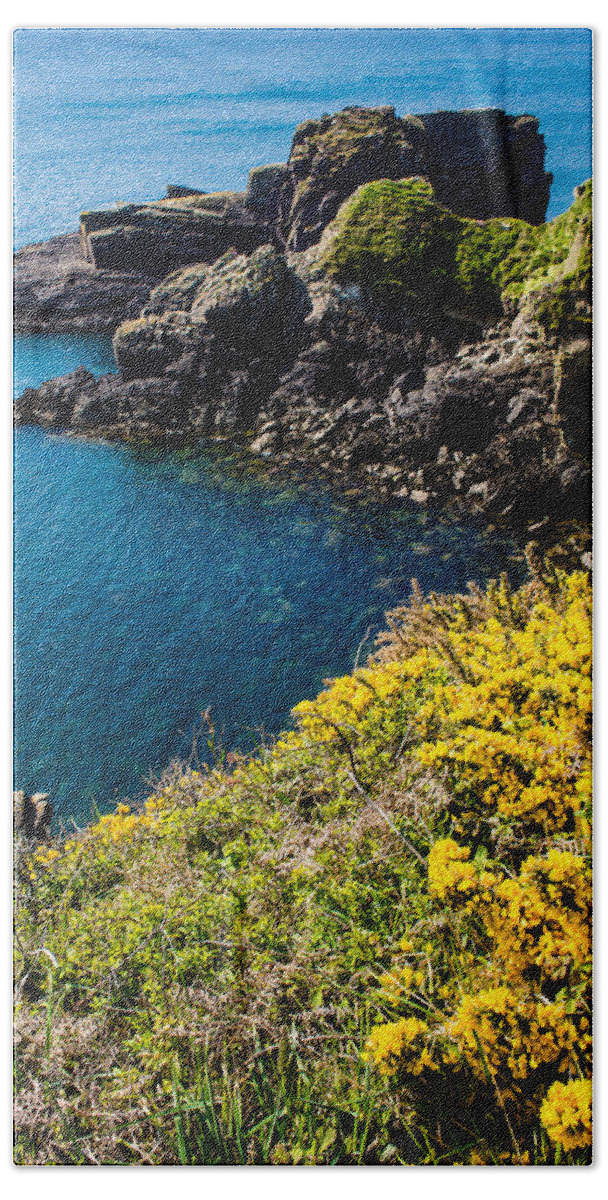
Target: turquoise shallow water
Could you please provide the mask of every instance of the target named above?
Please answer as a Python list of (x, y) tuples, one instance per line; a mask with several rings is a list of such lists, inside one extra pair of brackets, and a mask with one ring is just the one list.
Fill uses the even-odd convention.
[(296, 123), (353, 104), (393, 104), (399, 114), (471, 107), (501, 107), (512, 113), (530, 112), (538, 116), (547, 146), (547, 168), (555, 175), (548, 215), (555, 216), (571, 203), (573, 187), (591, 174), (591, 32), (584, 29), (103, 29), (28, 29), (15, 32), (15, 246), (77, 228), (80, 209), (159, 197), (169, 182), (189, 184), (207, 190), (245, 188), (250, 167), (287, 159)]
[(21, 428), (15, 438), (16, 786), (51, 793), (60, 819), (88, 820), (94, 802), (104, 811), (120, 797), (141, 798), (147, 791), (141, 778), (190, 753), (201, 712), (208, 707), (227, 748), (254, 746), (261, 728), (273, 734), (285, 726), (293, 703), (316, 694), (324, 678), (352, 669), (361, 638), (382, 628), (385, 611), (407, 597), (412, 574), (426, 590), (462, 588), (470, 577), (482, 581), (506, 566), (518, 573), (507, 546), (468, 527), (457, 528), (412, 509), (353, 508), (319, 491), (317, 485), (283, 488), (250, 478), (215, 453), (162, 455), (48, 434), (35, 428)]
[(13, 355), (13, 396), (18, 397), (26, 387), (37, 387), (47, 380), (72, 371), (82, 364), (96, 376), (117, 370), (110, 339), (100, 336), (75, 336), (67, 334), (23, 336), (15, 339)]

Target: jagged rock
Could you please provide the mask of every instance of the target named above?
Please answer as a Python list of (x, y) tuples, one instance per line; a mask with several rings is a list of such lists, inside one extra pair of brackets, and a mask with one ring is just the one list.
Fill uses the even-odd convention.
[(295, 131), (289, 162), (253, 168), (246, 193), (207, 193), (189, 186), (169, 185), (165, 199), (81, 213), (81, 253), (72, 234), (20, 251), (16, 257), (15, 319), (17, 333), (79, 330), (102, 333), (134, 315), (145, 300), (146, 281), (159, 281), (171, 271), (192, 263), (211, 263), (230, 249), (247, 254), (265, 243), (300, 252), (316, 243), (347, 197), (365, 181), (419, 175), (431, 181), (438, 201), (462, 216), (517, 216), (536, 224), (544, 219), (551, 177), (543, 171), (544, 145), (535, 117), (506, 115), (501, 109), (396, 117), (392, 106), (372, 109), (354, 107), (301, 124)]
[(173, 276), (152, 294), (146, 315), (119, 328), (114, 339), (115, 355), (123, 377), (129, 379), (161, 375), (170, 370), (179, 375), (197, 378), (199, 388), (212, 379), (216, 390), (222, 376), (250, 366), (252, 360), (264, 355), (271, 374), (277, 370), (277, 353), (283, 368), (293, 354), (310, 305), (305, 285), (288, 266), (283, 255), (270, 246), (263, 246), (249, 256), (228, 254), (206, 269), (198, 267)]
[(177, 199), (192, 196), (199, 196), (207, 194), (203, 191), (194, 187), (172, 184), (168, 184), (166, 191), (166, 199)]
[(13, 793), (14, 821), (14, 830), (16, 839), (23, 839), (31, 843), (39, 843), (48, 840), (50, 833), (50, 825), (53, 814), (53, 807), (48, 798), (48, 794), (37, 793), (30, 796), (21, 790)]
[(351, 107), (336, 115), (302, 123), (295, 131), (289, 161), (290, 174), (282, 187), (279, 207), (281, 228), (288, 247), (296, 251), (304, 250), (318, 241), (323, 230), (334, 217), (343, 201), (362, 183), (379, 178), (397, 179), (422, 173), (421, 146), (424, 132), (416, 124), (396, 119), (394, 108), (388, 106), (374, 109)]
[(247, 205), (260, 219), (273, 225), (277, 223), (279, 219), (280, 197), (284, 186), (288, 184), (291, 174), (288, 164), (271, 164), (260, 167), (254, 168), (249, 172), (246, 200)]
[(119, 323), (138, 314), (149, 293), (152, 280), (136, 272), (96, 270), (83, 256), (79, 236), (75, 233), (52, 238), (47, 242), (25, 247), (14, 255), (14, 330), (16, 335), (24, 334), (76, 332), (91, 333), (112, 333)]
[[(84, 217), (84, 237), (93, 248), (107, 237), (152, 231), (160, 264), (167, 262), (161, 235), (206, 228), (211, 255), (234, 222), (258, 235), (275, 225), (276, 238), (240, 254), (234, 247), (214, 259), (183, 264), (153, 286), (137, 319), (121, 324), (113, 341), (120, 374), (95, 378), (83, 369), (24, 393), (15, 404), (16, 422), (170, 444), (235, 434), (257, 454), (328, 473), (348, 490), (403, 497), (516, 525), (586, 517), (589, 500), (589, 357), (590, 191), (585, 185), (566, 214), (538, 232), (521, 221), (469, 219), (461, 214), (522, 208), (533, 221), (545, 213), (547, 178), (542, 171), (543, 147), (534, 118), (511, 118), (497, 111), (397, 119), (392, 108), (371, 110), (352, 109), (298, 127), (290, 162), (252, 171), (247, 194), (189, 195)], [(501, 161), (501, 143), (516, 166), (509, 190)], [(362, 176), (382, 170), (386, 178), (359, 187)], [(387, 250), (387, 221), (394, 235)], [(281, 236), (292, 247), (280, 252)]]
[(531, 115), (509, 116), (498, 108), (455, 112), (437, 112), (423, 115), (425, 174), (430, 181), (438, 201), (460, 216), (484, 219), (494, 216), (518, 217), (532, 224), (541, 224), (545, 218), (552, 176), (544, 171), (545, 146), (543, 137), (538, 132), (538, 120)]
[(262, 210), (272, 221), (277, 210), (280, 228), (288, 248), (299, 252), (316, 243), (346, 198), (363, 182), (419, 176), (429, 180), (439, 202), (458, 215), (484, 219), (494, 216), (519, 217), (535, 225), (544, 221), (552, 176), (544, 171), (545, 142), (538, 132), (538, 121), (530, 115), (510, 116), (498, 109), (430, 113), (396, 118), (394, 107), (364, 108), (352, 106), (334, 115), (304, 122), (295, 131), (288, 164), (266, 169), (272, 174), (264, 175), (259, 167), (247, 200), (255, 208), (258, 182), (265, 199)]

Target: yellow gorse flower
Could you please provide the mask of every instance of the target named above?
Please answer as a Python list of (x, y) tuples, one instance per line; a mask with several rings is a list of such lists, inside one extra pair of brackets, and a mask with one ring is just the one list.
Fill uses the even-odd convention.
[[(493, 617), (475, 627), (450, 630), (448, 658), (459, 667), (451, 679), (435, 674), (426, 693), (425, 708), (434, 707), (436, 736), (429, 737), (420, 721), (421, 740), (413, 752), (423, 767), (444, 771), (452, 794), (455, 836), (437, 839), (428, 854), (428, 891), (436, 910), (450, 914), (452, 981), (439, 985), (428, 999), (428, 1018), (406, 1037), (404, 1019), (374, 1027), (366, 1054), (387, 1075), (403, 1072), (414, 1079), (427, 1068), (470, 1073), (475, 1080), (495, 1087), (520, 1131), (539, 1117), (552, 1140), (568, 1151), (587, 1147), (591, 1140), (591, 1095), (590, 1060), (589, 979), (591, 944), (591, 894), (589, 805), (591, 776), (590, 735), (591, 683), (589, 580), (581, 573), (561, 578), (561, 592), (553, 600), (537, 603), (519, 626)], [(412, 967), (398, 960), (382, 981), (382, 998), (403, 1013), (420, 1008), (421, 994), (411, 995)], [(515, 847), (513, 860), (495, 858), (491, 838), (497, 829), (507, 831), (506, 845)], [(478, 841), (490, 831), (482, 853), (474, 857), (466, 835), (470, 829)], [(441, 658), (441, 648), (427, 651), (427, 667)], [(415, 954), (416, 938), (411, 936), (403, 947)], [(547, 1093), (547, 1074), (555, 1080)]]
[(433, 1066), (432, 1060), (423, 1038), (428, 1029), (427, 1025), (415, 1016), (391, 1023), (387, 1023), (374, 1027), (367, 1041), (363, 1057), (365, 1061), (370, 1061), (377, 1065), (383, 1074), (390, 1074), (399, 1067), (407, 1063), (407, 1068), (415, 1075), (421, 1073), (426, 1066)]
[(429, 886), (431, 893), (440, 900), (453, 899), (460, 897), (468, 897), (477, 887), (478, 876), (475, 866), (468, 861), (470, 854), (469, 848), (460, 846), (450, 837), (434, 843), (429, 854), (428, 867)]
[(590, 1080), (572, 1080), (565, 1084), (557, 1082), (552, 1085), (541, 1107), (540, 1115), (542, 1123), (551, 1139), (567, 1151), (592, 1145), (592, 1086)]
[(588, 582), (582, 574), (567, 578), (563, 609), (559, 611), (545, 604), (537, 605), (524, 629), (507, 628), (494, 618), (474, 632), (452, 634), (451, 643), (466, 678), (436, 689), (436, 701), (457, 731), (447, 738), (423, 744), (418, 756), (425, 765), (445, 765), (458, 772), (459, 784), (467, 783), (483, 804), (506, 818), (521, 817), (541, 825), (549, 832), (561, 830), (579, 809), (590, 788), (589, 724), (591, 707), (591, 642)]

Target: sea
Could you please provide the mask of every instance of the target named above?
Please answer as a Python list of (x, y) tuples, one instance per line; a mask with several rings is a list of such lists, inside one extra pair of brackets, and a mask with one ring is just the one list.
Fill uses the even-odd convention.
[[(216, 447), (162, 454), (21, 428), (15, 436), (15, 787), (50, 793), (58, 825), (82, 825), (120, 800), (140, 801), (169, 762), (210, 760), (210, 740), (227, 752), (251, 749), (289, 724), (292, 705), (366, 657), (389, 609), (406, 600), (413, 575), (425, 590), (461, 590), (470, 578), (482, 583), (504, 569), (520, 579), (522, 564), (510, 543), (470, 523), (457, 525), (414, 506), (351, 503), (305, 478), (267, 481), (234, 452)], [(160, 197), (169, 182), (210, 190), (245, 189), (250, 167), (286, 160), (296, 123), (353, 104), (393, 104), (398, 114), (493, 106), (538, 115), (554, 180), (548, 218), (567, 209), (575, 186), (591, 175), (591, 32), (584, 29), (18, 29), (14, 35), (14, 248), (76, 229), (81, 209)], [(115, 367), (109, 338), (62, 336), (18, 338), (15, 345), (14, 394), (83, 364), (98, 375)]]

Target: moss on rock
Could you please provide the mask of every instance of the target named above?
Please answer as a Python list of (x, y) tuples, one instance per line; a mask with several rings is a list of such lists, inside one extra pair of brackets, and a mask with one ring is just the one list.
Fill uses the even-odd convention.
[(336, 235), (322, 263), (329, 274), (345, 282), (356, 283), (377, 299), (405, 300), (409, 293), (429, 302), (435, 301), (447, 287), (452, 288), (455, 275), (455, 261), (459, 232), (459, 219), (435, 202), (431, 185), (424, 179), (415, 178), (399, 181), (382, 180), (362, 186), (343, 207), (336, 221)]
[(585, 319), (580, 310), (587, 300), (591, 266), (591, 183), (578, 189), (573, 205), (563, 215), (540, 227), (515, 218), (494, 218), (483, 222), (459, 217), (437, 203), (429, 182), (419, 178), (394, 181), (386, 179), (364, 185), (345, 203), (336, 218), (320, 266), (335, 280), (361, 286), (375, 301), (413, 303), (418, 307), (456, 308), (484, 320), (496, 318), (509, 303), (539, 293), (532, 305), (534, 314), (549, 331), (560, 331), (571, 319)]

